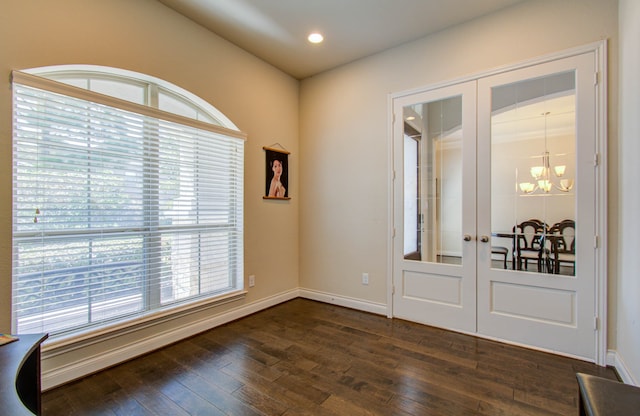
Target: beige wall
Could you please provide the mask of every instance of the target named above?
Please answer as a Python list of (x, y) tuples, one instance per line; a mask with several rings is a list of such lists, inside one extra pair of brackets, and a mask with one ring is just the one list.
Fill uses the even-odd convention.
[(620, 139), (618, 172), (620, 179), (620, 188), (631, 192), (621, 192), (618, 200), (619, 212), (619, 232), (616, 236), (620, 249), (610, 261), (619, 263), (619, 270), (616, 307), (617, 313), (617, 348), (621, 358), (630, 372), (629, 376), (637, 386), (640, 382), (640, 260), (638, 248), (640, 244), (638, 237), (640, 233), (640, 193), (636, 191), (640, 178), (640, 165), (637, 160), (640, 153), (640, 81), (637, 76), (640, 72), (640, 51), (637, 46), (640, 35), (640, 3), (636, 0), (620, 0), (620, 78), (622, 87), (620, 94)]
[[(245, 299), (205, 313), (209, 314), (260, 300), (298, 288), (298, 203), (299, 199), (298, 104), (299, 82), (174, 12), (155, 0), (109, 0), (97, 1), (75, 0), (1, 0), (0, 31), (0, 332), (10, 332), (12, 175), (11, 164), (11, 92), (9, 80), (11, 70), (59, 64), (89, 64), (111, 66), (144, 73), (166, 80), (190, 91), (217, 107), (249, 136), (246, 143), (245, 220), (245, 277), (253, 273), (256, 277), (256, 286), (250, 289)], [(281, 203), (262, 200), (265, 180), (263, 146), (278, 142), (290, 152), (290, 201)], [(75, 351), (75, 358), (105, 350), (107, 345), (95, 345), (85, 351)], [(165, 331), (204, 317), (195, 315), (169, 325)], [(140, 332), (139, 338), (149, 337), (160, 328)], [(57, 357), (58, 363), (64, 363), (65, 357)]]
[[(389, 205), (389, 94), (423, 87), (448, 81), (605, 39), (609, 40), (609, 164), (610, 201), (617, 201), (617, 163), (617, 0), (530, 0), (487, 16), (302, 81), (301, 86), (300, 121), (301, 194), (300, 217), (300, 287), (385, 305), (387, 300)], [(616, 202), (610, 202), (609, 233), (616, 235)], [(610, 262), (610, 281), (616, 281), (615, 256)], [(362, 272), (369, 272), (370, 284), (363, 287), (360, 278)], [(616, 253), (617, 241), (613, 237), (609, 241), (610, 253)], [(615, 297), (611, 297), (609, 310), (615, 309)]]
[[(631, 306), (637, 298), (627, 297), (623, 306), (616, 308), (619, 263), (618, 212), (617, 63), (617, 0), (532, 0), (309, 79), (300, 83), (152, 0), (63, 0), (0, 0), (0, 74), (0, 154), (0, 332), (10, 331), (11, 243), (11, 98), (9, 79), (10, 70), (49, 65), (76, 63), (112, 66), (149, 74), (182, 86), (216, 106), (249, 136), (246, 146), (245, 235), (245, 275), (255, 274), (257, 283), (242, 304), (256, 302), (299, 287), (385, 306), (387, 291), (389, 208), (389, 125), (388, 94), (418, 88), (604, 39), (609, 39), (609, 232), (609, 320), (610, 348), (620, 342), (636, 374), (640, 374), (637, 341), (638, 309)], [(262, 146), (278, 142), (290, 151), (290, 202), (263, 202), (264, 162)], [(88, 356), (102, 353), (110, 345), (94, 345), (81, 352)], [(638, 285), (629, 277), (620, 281), (620, 290), (636, 289)], [(638, 20), (636, 0), (621, 0)], [(370, 285), (361, 285), (362, 271), (370, 274)], [(55, 357), (50, 366), (69, 362), (66, 357)], [(141, 339), (158, 331), (148, 329), (137, 334)], [(201, 317), (193, 316), (172, 325), (179, 326)], [(637, 122), (636, 107), (626, 118)], [(637, 125), (630, 124), (630, 136), (637, 132)], [(635, 217), (635, 204), (625, 216)], [(237, 302), (209, 312), (235, 307)], [(617, 314), (624, 317), (617, 326)], [(616, 330), (623, 332), (618, 342)]]

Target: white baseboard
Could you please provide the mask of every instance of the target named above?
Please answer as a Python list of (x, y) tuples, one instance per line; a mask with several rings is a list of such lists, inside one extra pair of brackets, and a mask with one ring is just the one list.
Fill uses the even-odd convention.
[(613, 366), (624, 383), (636, 386), (640, 386), (638, 382), (632, 375), (621, 356), (614, 350), (609, 350), (607, 354), (607, 365)]
[(99, 352), (86, 358), (64, 360), (64, 355), (72, 351), (74, 347), (62, 348), (49, 352), (42, 352), (42, 390), (46, 391), (61, 385), (97, 372), (208, 330), (290, 300), (300, 297), (381, 315), (387, 315), (387, 305), (306, 289), (293, 289), (256, 302), (248, 304), (199, 320), (192, 322), (188, 325), (157, 332), (151, 336)]
[(226, 311), (191, 323), (187, 325), (156, 333), (152, 336), (127, 344), (122, 345), (83, 359), (61, 364), (55, 364), (64, 352), (57, 351), (53, 354), (42, 353), (42, 390), (45, 391), (131, 359), (197, 334), (290, 300), (299, 297), (299, 289), (289, 291)]
[(386, 304), (370, 302), (359, 299), (336, 295), (334, 294), (307, 289), (300, 289), (299, 292), (300, 297), (308, 299), (350, 308), (358, 310), (386, 316), (388, 309)]
[[(196, 321), (188, 325), (156, 333), (152, 336), (132, 343), (123, 345), (81, 360), (74, 360), (69, 363), (56, 365), (59, 353), (50, 357), (51, 363), (47, 363), (47, 354), (43, 353), (42, 391), (45, 391), (126, 361), (181, 340), (246, 316), (299, 297), (367, 312), (379, 315), (388, 316), (388, 308), (386, 304), (367, 301), (309, 289), (299, 289), (291, 290)], [(621, 358), (614, 349), (607, 352), (607, 364), (614, 367), (625, 384), (638, 385)]]

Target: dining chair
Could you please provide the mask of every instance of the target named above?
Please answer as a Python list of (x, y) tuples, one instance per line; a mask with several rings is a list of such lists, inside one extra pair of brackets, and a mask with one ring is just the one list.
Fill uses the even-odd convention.
[(508, 252), (509, 252), (508, 248), (501, 246), (491, 246), (491, 253), (497, 255), (502, 256), (503, 264), (503, 268), (507, 270), (507, 262)]
[(542, 272), (547, 269), (549, 250), (545, 246), (546, 242), (545, 238), (548, 231), (546, 224), (540, 220), (534, 219), (529, 219), (518, 224), (513, 227), (513, 231), (515, 240), (515, 257), (517, 264), (517, 270), (527, 270), (529, 261), (536, 261), (538, 272)]
[(567, 264), (573, 267), (572, 275), (575, 275), (575, 221), (567, 219), (553, 225), (549, 230), (549, 240), (551, 244), (550, 263), (554, 274), (559, 274), (561, 264)]

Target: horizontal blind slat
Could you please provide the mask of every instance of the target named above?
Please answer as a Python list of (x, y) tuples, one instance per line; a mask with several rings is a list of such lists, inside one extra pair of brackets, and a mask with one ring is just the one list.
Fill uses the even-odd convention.
[(68, 96), (14, 83), (14, 204), (13, 235), (14, 255), (13, 278), (14, 326), (21, 332), (35, 329), (55, 334), (147, 313), (176, 303), (199, 299), (203, 296), (237, 289), (242, 283), (243, 140), (223, 134), (220, 129), (205, 130), (153, 117), (154, 112), (131, 113), (131, 107), (122, 108), (84, 100), (81, 94)]

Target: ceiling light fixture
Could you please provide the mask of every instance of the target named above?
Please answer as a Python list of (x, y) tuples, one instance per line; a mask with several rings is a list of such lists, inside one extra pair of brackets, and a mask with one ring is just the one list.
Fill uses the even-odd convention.
[(324, 39), (323, 35), (317, 32), (315, 32), (308, 35), (308, 41), (315, 44), (320, 43), (324, 40)]
[[(545, 193), (550, 193), (554, 187), (560, 191), (565, 192), (569, 192), (573, 187), (574, 183), (573, 179), (569, 179), (563, 178), (566, 171), (566, 165), (558, 165), (551, 168), (549, 151), (546, 149), (547, 145), (547, 118), (551, 112), (546, 112), (541, 114), (544, 118), (545, 122), (544, 127), (544, 140), (545, 150), (542, 156), (542, 164), (539, 166), (534, 166), (530, 168), (530, 174), (535, 182), (523, 182), (519, 183), (520, 190), (525, 194), (531, 194), (537, 190), (540, 190)], [(559, 185), (553, 182), (553, 178), (551, 172), (559, 179)]]

